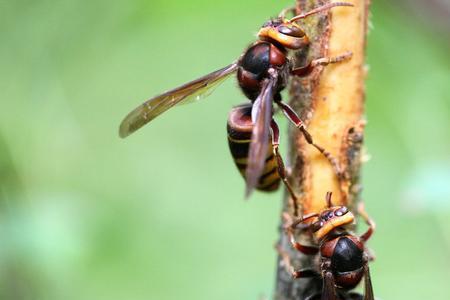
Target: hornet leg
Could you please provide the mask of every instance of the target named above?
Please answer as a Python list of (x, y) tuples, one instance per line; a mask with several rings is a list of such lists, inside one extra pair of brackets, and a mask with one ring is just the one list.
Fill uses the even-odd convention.
[(310, 268), (306, 268), (302, 269), (296, 271), (292, 265), (289, 256), (289, 254), (282, 249), (279, 245), (278, 246), (277, 244), (276, 249), (283, 261), (283, 263), (287, 272), (287, 273), (291, 274), (294, 279), (300, 278), (315, 277), (319, 277), (322, 275), (315, 270)]
[(283, 216), (285, 220), (286, 225), (284, 227), (285, 231), (290, 242), (293, 248), (302, 253), (306, 255), (314, 255), (318, 253), (319, 249), (318, 247), (314, 246), (309, 246), (303, 245), (300, 243), (296, 241), (294, 234), (294, 227), (299, 224), (308, 219), (318, 215), (308, 215), (293, 222), (288, 214), (283, 214)]
[(322, 147), (319, 145), (314, 143), (311, 134), (307, 131), (303, 122), (298, 116), (294, 110), (288, 105), (280, 101), (275, 101), (280, 107), (285, 115), (302, 133), (308, 143), (315, 147), (318, 151), (322, 153), (327, 160), (329, 161), (336, 173), (340, 181), (343, 177), (343, 175), (336, 158), (334, 157)]
[(325, 57), (317, 59), (312, 60), (308, 65), (301, 67), (296, 68), (291, 71), (291, 75), (292, 74), (296, 76), (306, 76), (310, 74), (317, 66), (325, 66), (331, 64), (338, 63), (347, 60), (351, 58), (353, 54), (349, 51), (350, 52), (345, 52), (344, 54), (334, 57)]
[(365, 221), (368, 225), (369, 227), (367, 231), (359, 237), (365, 242), (370, 239), (376, 227), (376, 225), (372, 219), (370, 218), (365, 210), (364, 204), (365, 203), (361, 202), (360, 203), (358, 206), (358, 211), (360, 215)]
[(272, 136), (272, 141), (273, 151), (275, 156), (277, 160), (278, 169), (278, 173), (280, 177), (285, 185), (291, 197), (293, 210), (294, 210), (294, 216), (298, 217), (298, 209), (297, 198), (290, 184), (287, 179), (285, 166), (282, 158), (279, 152), (279, 128), (276, 122), (272, 119), (270, 126), (271, 126)]

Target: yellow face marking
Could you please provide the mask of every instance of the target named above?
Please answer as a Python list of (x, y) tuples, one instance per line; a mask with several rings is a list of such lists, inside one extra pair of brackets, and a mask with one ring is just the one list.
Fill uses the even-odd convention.
[(272, 27), (265, 27), (261, 28), (258, 34), (259, 37), (273, 40), (279, 43), (285, 47), (291, 49), (295, 49), (293, 50), (299, 49), (305, 45), (309, 43), (309, 41), (306, 35), (300, 38), (286, 35), (279, 32), (276, 28)]
[(329, 220), (317, 231), (314, 234), (317, 240), (321, 239), (331, 231), (336, 228), (344, 225), (352, 223), (354, 220), (354, 216), (351, 212), (347, 212), (345, 215), (338, 217), (334, 217)]

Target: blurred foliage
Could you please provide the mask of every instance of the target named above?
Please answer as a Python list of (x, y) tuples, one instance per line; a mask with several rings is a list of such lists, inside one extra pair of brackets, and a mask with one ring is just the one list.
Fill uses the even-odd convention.
[[(248, 299), (271, 294), (274, 282), (275, 253), (272, 246), (277, 238), (281, 192), (269, 195), (257, 193), (249, 202), (243, 201), (244, 187), (228, 153), (225, 130), (226, 115), (231, 106), (245, 100), (231, 81), (216, 91), (209, 101), (173, 110), (125, 141), (117, 137), (118, 125), (123, 115), (145, 98), (225, 65), (234, 60), (253, 39), (252, 35), (264, 21), (292, 1), (115, 1), (33, 1), (17, 0), (0, 2), (0, 169), (0, 299), (109, 299)], [(365, 139), (373, 159), (364, 167), (364, 198), (368, 209), (378, 224), (378, 230), (370, 245), (377, 253), (377, 261), (372, 264), (374, 287), (380, 299), (423, 299), (431, 296), (442, 298), (450, 293), (447, 280), (450, 263), (449, 187), (450, 179), (450, 62), (448, 41), (388, 1), (374, 1), (372, 24), (368, 45), (367, 115), (369, 122)]]

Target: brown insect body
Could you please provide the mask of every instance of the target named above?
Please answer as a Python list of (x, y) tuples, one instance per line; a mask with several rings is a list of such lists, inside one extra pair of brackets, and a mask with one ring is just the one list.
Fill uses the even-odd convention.
[[(369, 226), (368, 230), (364, 234), (360, 236), (355, 235), (352, 231), (348, 230), (347, 226), (354, 223), (355, 219), (354, 215), (344, 206), (331, 206), (331, 193), (327, 193), (327, 199), (328, 207), (318, 214), (313, 214), (305, 216), (293, 222), (290, 226), (286, 227), (287, 233), (294, 248), (303, 253), (309, 255), (320, 254), (320, 262), (319, 271), (306, 269), (308, 270), (293, 271), (294, 278), (321, 276), (323, 279), (323, 289), (321, 295), (321, 300), (337, 300), (345, 292), (353, 289), (364, 279), (365, 286), (363, 300), (374, 300), (374, 296), (373, 292), (368, 263), (373, 259), (365, 247), (365, 244), (372, 234), (375, 228), (375, 224), (368, 216), (361, 205), (360, 210), (360, 214)], [(301, 224), (304, 226), (303, 228), (313, 233), (314, 237), (318, 244), (318, 247), (312, 246), (306, 246), (297, 242), (293, 234), (293, 229)], [(311, 219), (316, 219), (313, 223), (308, 223)]]
[(358, 285), (362, 278), (365, 272), (364, 268), (368, 262), (368, 258), (365, 252), (364, 243), (360, 238), (349, 231), (344, 226), (354, 223), (354, 215), (344, 206), (336, 206), (325, 210), (321, 213), (316, 222), (311, 225), (317, 239), (319, 239), (319, 247), (322, 263), (321, 267), (322, 271), (328, 271), (332, 273), (336, 286), (346, 289), (352, 289)]
[[(298, 25), (282, 18), (278, 18), (267, 22), (263, 25), (258, 34), (259, 40), (249, 47), (243, 54), (238, 62), (237, 77), (239, 85), (244, 94), (252, 103), (251, 121), (253, 121), (245, 172), (243, 175), (247, 183), (247, 196), (253, 188), (261, 189), (261, 180), (268, 166), (264, 159), (267, 159), (267, 152), (273, 149), (269, 141), (270, 131), (278, 131), (278, 126), (272, 118), (273, 114), (272, 103), (281, 103), (282, 98), (280, 93), (286, 86), (293, 70), (288, 54), (288, 49), (299, 49), (307, 44), (307, 38)], [(288, 106), (281, 106), (284, 111), (291, 110)], [(278, 148), (278, 139), (272, 141)], [(278, 161), (282, 159), (275, 153)]]
[[(246, 176), (245, 171), (247, 167), (248, 158), (248, 154), (250, 146), (253, 127), (251, 116), (251, 111), (252, 105), (250, 103), (234, 107), (230, 112), (227, 124), (227, 131), (229, 148), (237, 168), (244, 178)], [(280, 181), (280, 177), (277, 170), (278, 166), (276, 158), (273, 152), (272, 144), (269, 141), (268, 149), (269, 149), (266, 155), (264, 169), (261, 176), (258, 178), (258, 182), (255, 188), (258, 190), (268, 192), (274, 191), (279, 188)]]
[[(259, 40), (249, 47), (241, 56), (239, 60), (223, 68), (169, 91), (148, 100), (129, 113), (122, 122), (119, 129), (119, 134), (123, 139), (172, 107), (193, 100), (197, 100), (232, 74), (237, 71), (237, 79), (240, 87), (245, 95), (252, 102), (251, 113), (251, 120), (253, 124), (249, 146), (247, 167), (245, 171), (245, 177), (247, 185), (247, 197), (254, 188), (258, 188), (258, 181), (263, 174), (267, 154), (270, 149), (270, 136), (272, 136), (272, 148), (277, 160), (280, 176), (287, 185), (284, 167), (281, 157), (278, 152), (279, 134), (278, 126), (273, 119), (273, 103), (277, 104), (286, 116), (303, 134), (308, 143), (315, 147), (328, 159), (335, 169), (337, 175), (341, 175), (335, 161), (323, 148), (314, 143), (311, 136), (298, 116), (289, 106), (281, 101), (281, 92), (286, 86), (290, 76), (303, 76), (308, 74), (315, 66), (338, 62), (350, 58), (350, 53), (334, 58), (322, 58), (312, 61), (306, 66), (294, 69), (287, 55), (289, 50), (296, 50), (306, 46), (309, 42), (307, 36), (295, 21), (337, 6), (353, 6), (352, 4), (340, 2), (326, 4), (304, 14), (296, 16), (289, 20), (284, 18), (285, 11), (277, 18), (264, 23), (258, 34)], [(288, 187), (291, 197), (295, 199), (292, 190)]]
[(279, 78), (276, 88), (276, 93), (279, 93), (286, 86), (292, 67), (288, 56), (288, 50), (297, 50), (310, 44), (308, 38), (303, 31), (297, 24), (279, 17), (264, 23), (258, 34), (259, 40), (245, 51), (239, 62), (238, 77), (239, 84), (245, 95), (251, 100), (255, 100), (260, 93), (261, 84), (264, 79), (269, 78), (269, 68), (277, 69)]
[(336, 286), (346, 289), (353, 289), (359, 284), (364, 274), (364, 266), (368, 261), (364, 257), (364, 244), (355, 236), (347, 234), (327, 238), (320, 246), (320, 253), (324, 261), (324, 265), (322, 269), (328, 268), (333, 274)]

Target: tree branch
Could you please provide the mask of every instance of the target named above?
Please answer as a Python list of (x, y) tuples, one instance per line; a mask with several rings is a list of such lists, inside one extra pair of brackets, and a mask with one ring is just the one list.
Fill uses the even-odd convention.
[[(333, 191), (333, 205), (343, 204), (352, 208), (358, 200), (361, 190), (359, 181), (362, 156), (361, 148), (363, 140), (364, 121), (364, 89), (365, 67), (364, 63), (369, 0), (351, 0), (355, 7), (338, 7), (331, 9), (329, 13), (325, 12), (305, 19), (300, 23), (309, 37), (311, 42), (307, 50), (295, 53), (296, 65), (301, 67), (316, 58), (339, 56), (350, 50), (354, 56), (348, 61), (323, 67), (316, 68), (311, 75), (305, 78), (294, 78), (291, 84), (290, 93), (291, 99), (290, 104), (305, 122), (316, 143), (320, 145), (337, 158), (345, 177), (340, 183), (329, 162), (313, 147), (307, 144), (302, 135), (296, 128), (291, 128), (289, 133), (290, 147), (289, 160), (293, 168), (289, 179), (299, 199), (298, 207), (303, 208), (302, 214), (318, 212), (326, 206), (324, 198), (327, 191)], [(294, 279), (286, 271), (279, 257), (275, 296), (276, 300), (303, 299), (321, 290), (322, 279)], [(317, 256), (306, 257), (293, 250), (280, 227), (280, 248), (288, 253), (294, 266), (304, 268), (317, 265)], [(308, 11), (329, 1), (297, 0), (297, 13)], [(283, 210), (293, 216), (293, 211), (289, 201), (285, 198)], [(314, 243), (308, 235), (296, 237), (308, 244)]]

